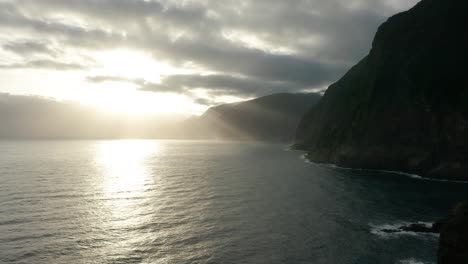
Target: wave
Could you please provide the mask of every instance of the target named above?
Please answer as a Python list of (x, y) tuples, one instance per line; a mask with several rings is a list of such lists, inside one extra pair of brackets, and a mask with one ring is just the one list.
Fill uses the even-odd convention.
[[(390, 224), (376, 225), (370, 224), (371, 228), (370, 232), (373, 234), (386, 239), (392, 238), (396, 238), (402, 236), (406, 236), (427, 237), (438, 238), (440, 234), (434, 233), (427, 233), (408, 231), (401, 230), (400, 228), (404, 226), (408, 226), (415, 223), (413, 222), (397, 222), (399, 223)], [(415, 222), (418, 224), (423, 225), (429, 229), (433, 223), (429, 222)]]
[(410, 177), (416, 179), (420, 180), (433, 181), (438, 182), (442, 182), (459, 183), (468, 184), (468, 181), (462, 181), (452, 180), (440, 179), (428, 178), (417, 175), (413, 175)]
[(427, 262), (423, 262), (415, 259), (413, 258), (408, 258), (410, 259), (399, 260), (399, 261), (395, 263), (398, 264), (434, 264), (431, 262), (432, 263)]
[[(305, 153), (303, 154), (299, 157), (307, 163), (310, 163), (315, 164), (317, 163), (312, 162), (311, 160), (307, 158), (307, 154)], [(316, 164), (319, 165), (320, 165), (320, 164)]]
[(299, 157), (303, 160), (307, 163), (308, 163), (333, 169), (345, 170), (356, 171), (373, 172), (388, 173), (400, 175), (409, 177), (409, 178), (421, 180), (431, 181), (442, 182), (461, 183), (468, 184), (468, 181), (461, 181), (451, 180), (439, 179), (429, 178), (423, 177), (417, 174), (405, 173), (406, 172), (387, 170), (368, 169), (362, 168), (356, 168), (342, 167), (335, 164), (329, 163), (320, 163), (314, 162), (307, 158), (307, 153), (304, 153)]

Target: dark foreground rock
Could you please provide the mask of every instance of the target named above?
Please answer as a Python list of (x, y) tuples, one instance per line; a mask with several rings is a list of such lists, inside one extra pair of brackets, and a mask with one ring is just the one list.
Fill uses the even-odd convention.
[(341, 79), (330, 87), (318, 104), (304, 116), (297, 131), (296, 140), (297, 146), (309, 152), (308, 156), (313, 162), (335, 164), (345, 167), (400, 171), (416, 174), (427, 177), (455, 180), (468, 180), (468, 76), (465, 69), (468, 64), (468, 0), (423, 0), (412, 9), (392, 17), (379, 28), (369, 55), (356, 65)]
[(441, 233), (439, 242), (438, 261), (439, 264), (457, 264), (468, 263), (468, 203), (464, 202), (455, 207), (448, 219), (446, 220), (441, 229)]

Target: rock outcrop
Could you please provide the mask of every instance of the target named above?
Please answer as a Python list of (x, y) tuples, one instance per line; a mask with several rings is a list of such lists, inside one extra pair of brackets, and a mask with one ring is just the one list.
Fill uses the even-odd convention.
[(440, 231), (442, 226), (442, 222), (440, 221), (429, 225), (422, 223), (413, 223), (405, 225), (402, 225), (397, 228), (391, 229), (382, 229), (381, 232), (392, 234), (391, 233), (409, 232), (420, 233), (432, 233), (436, 234), (441, 232)]
[(380, 26), (374, 40), (372, 49), (368, 55), (348, 72), (342, 79), (330, 86), (321, 101), (304, 116), (297, 131), (296, 140), (297, 147), (308, 151), (308, 157), (313, 161), (321, 163), (334, 163), (342, 166), (374, 169), (395, 170), (418, 174), (427, 177), (457, 180), (468, 180), (468, 75), (466, 71), (468, 63), (468, 0), (423, 0), (410, 10), (393, 16)]
[(440, 264), (449, 264), (468, 263), (468, 203), (464, 202), (459, 204), (453, 211), (449, 217), (442, 226), (439, 243), (438, 262)]

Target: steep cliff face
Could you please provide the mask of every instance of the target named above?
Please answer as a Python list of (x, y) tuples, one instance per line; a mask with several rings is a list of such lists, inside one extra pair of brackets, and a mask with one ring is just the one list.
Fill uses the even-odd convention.
[(439, 241), (438, 263), (441, 264), (468, 263), (468, 203), (464, 202), (459, 204), (452, 212), (449, 218), (443, 224)]
[(318, 102), (322, 95), (316, 93), (302, 94), (295, 94), (281, 93), (257, 98), (249, 101), (221, 105), (208, 109), (203, 115), (198, 118), (192, 119), (184, 125), (187, 129), (189, 138), (237, 140), (244, 141), (292, 142), (294, 139), (294, 133), (301, 118), (307, 110)]
[(405, 171), (430, 177), (468, 180), (468, 76), (467, 72), (468, 58), (468, 18), (467, 11), (468, 3), (464, 0), (423, 0), (410, 10), (396, 15), (380, 26), (374, 40), (372, 49), (368, 55), (348, 72), (342, 79), (330, 86), (321, 101), (304, 116), (297, 131), (296, 140), (297, 146), (308, 151), (310, 159), (317, 162), (334, 163), (342, 166)]

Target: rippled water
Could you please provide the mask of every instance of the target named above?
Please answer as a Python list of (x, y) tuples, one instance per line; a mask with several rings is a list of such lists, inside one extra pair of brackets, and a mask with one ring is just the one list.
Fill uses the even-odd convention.
[(247, 144), (179, 141), (0, 141), (0, 263), (373, 263), (435, 263), (438, 237), (412, 234), (386, 236), (378, 232), (379, 227), (414, 221), (430, 222), (443, 216), (455, 202), (466, 197), (468, 184), (422, 180), (396, 174), (335, 169), (306, 163), (298, 152), (287, 151), (285, 145)]

